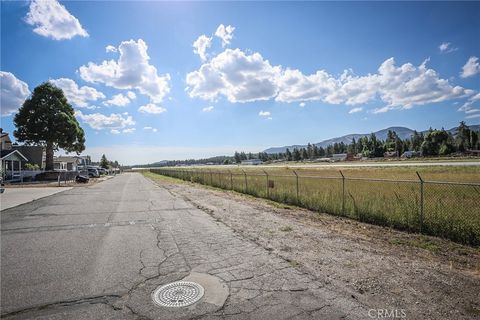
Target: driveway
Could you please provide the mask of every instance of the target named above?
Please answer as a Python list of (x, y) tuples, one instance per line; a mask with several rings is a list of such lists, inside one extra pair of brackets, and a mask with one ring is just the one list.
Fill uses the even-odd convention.
[[(141, 319), (327, 319), (369, 319), (368, 310), (353, 297), (336, 291), (313, 275), (303, 272), (292, 263), (240, 234), (175, 192), (154, 184), (136, 172), (121, 175), (96, 185), (70, 190), (2, 211), (1, 219), (1, 316), (6, 319)], [(197, 279), (201, 285), (204, 279), (213, 279), (217, 287), (204, 283), (205, 295), (198, 303), (185, 308), (159, 307), (152, 302), (151, 294), (158, 286), (182, 279)]]
[(0, 210), (4, 210), (23, 204), (45, 197), (64, 191), (72, 189), (69, 187), (65, 187), (61, 188), (57, 187), (26, 187), (24, 188), (18, 187), (14, 188), (7, 188), (4, 193), (0, 194)]

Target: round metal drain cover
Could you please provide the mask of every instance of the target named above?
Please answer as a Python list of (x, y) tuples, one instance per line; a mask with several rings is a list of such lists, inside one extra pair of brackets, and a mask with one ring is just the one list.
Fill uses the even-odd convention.
[(194, 282), (184, 281), (176, 281), (160, 287), (155, 290), (152, 295), (153, 301), (158, 305), (164, 307), (181, 307), (188, 306), (198, 301), (203, 297), (204, 293), (204, 288), (200, 285)]

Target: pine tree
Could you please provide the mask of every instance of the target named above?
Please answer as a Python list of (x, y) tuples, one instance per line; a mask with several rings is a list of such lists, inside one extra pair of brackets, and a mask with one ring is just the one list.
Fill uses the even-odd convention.
[(109, 167), (109, 162), (106, 157), (105, 154), (103, 154), (100, 161), (100, 167), (105, 168), (103, 169), (108, 169)]
[(23, 104), (14, 118), (14, 122), (16, 129), (13, 133), (17, 141), (32, 144), (41, 145), (46, 147), (46, 171), (54, 169), (53, 161), (54, 151), (61, 148), (69, 152), (75, 152), (78, 154), (85, 149), (85, 138), (83, 129), (80, 126), (75, 116), (73, 107), (69, 104), (62, 90), (49, 82), (45, 82), (35, 88), (32, 95)]

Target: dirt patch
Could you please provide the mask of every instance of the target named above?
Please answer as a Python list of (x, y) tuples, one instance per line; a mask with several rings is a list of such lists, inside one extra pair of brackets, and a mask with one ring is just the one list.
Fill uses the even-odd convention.
[(269, 201), (235, 193), (187, 183), (176, 183), (173, 179), (153, 179), (171, 192), (181, 196), (226, 225), (287, 261), (293, 266), (314, 276), (330, 288), (345, 295), (352, 296), (367, 307), (373, 309), (404, 310), (407, 319), (478, 319), (480, 315), (480, 250), (437, 238), (403, 232), (289, 206), (281, 205)]

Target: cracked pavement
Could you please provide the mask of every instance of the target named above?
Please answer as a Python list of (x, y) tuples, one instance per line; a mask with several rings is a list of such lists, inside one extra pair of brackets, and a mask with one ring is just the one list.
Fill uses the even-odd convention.
[[(245, 237), (210, 215), (207, 209), (198, 206), (174, 191), (158, 186), (136, 173), (127, 173), (93, 186), (76, 188), (1, 212), (1, 317), (7, 319), (319, 319), (368, 319), (368, 310), (353, 297), (334, 290), (322, 280), (298, 268), (293, 264)], [(191, 307), (175, 309), (158, 307), (151, 301), (151, 294), (158, 286), (185, 278), (191, 273), (203, 273), (218, 277), (228, 288), (229, 294), (223, 306), (219, 307), (199, 302)]]

